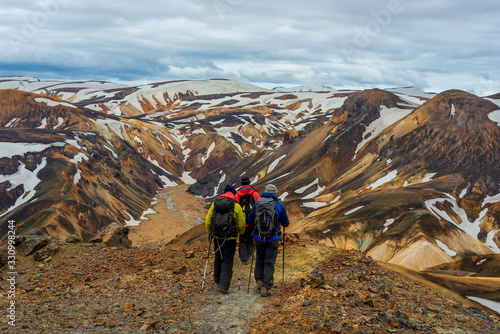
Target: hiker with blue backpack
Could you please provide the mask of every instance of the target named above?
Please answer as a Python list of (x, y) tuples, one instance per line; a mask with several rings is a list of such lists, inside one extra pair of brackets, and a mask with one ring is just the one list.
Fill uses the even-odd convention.
[(278, 201), (276, 185), (268, 184), (265, 189), (265, 191), (259, 198), (247, 217), (247, 222), (254, 225), (254, 236), (256, 248), (256, 256), (254, 277), (255, 277), (257, 288), (263, 298), (271, 295), (271, 290), (274, 284), (274, 275), (275, 267), (281, 235), (281, 227), (289, 227), (289, 221), (285, 207)]
[(224, 189), (223, 194), (218, 197), (210, 207), (205, 220), (205, 226), (210, 238), (214, 240), (215, 257), (214, 264), (214, 279), (220, 292), (224, 294), (228, 294), (233, 272), (233, 264), (237, 240), (238, 236), (243, 234), (245, 230), (245, 216), (240, 205), (235, 200), (236, 191), (233, 186), (227, 184)]
[[(253, 206), (260, 196), (258, 192), (258, 188), (255, 188), (249, 184), (251, 183), (249, 176), (245, 175), (241, 177), (241, 187), (237, 191), (235, 198), (237, 203), (239, 203), (247, 218)], [(250, 259), (253, 254), (255, 247), (253, 235), (254, 226), (247, 221), (244, 234), (240, 236), (239, 241), (239, 257), (242, 263), (246, 263)]]

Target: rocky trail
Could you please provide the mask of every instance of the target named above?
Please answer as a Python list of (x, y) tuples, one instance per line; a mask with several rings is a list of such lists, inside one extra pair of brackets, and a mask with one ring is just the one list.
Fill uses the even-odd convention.
[[(76, 334), (119, 333), (359, 333), (500, 333), (498, 314), (455, 293), (393, 270), (360, 252), (339, 250), (293, 236), (287, 235), (285, 251), (280, 245), (275, 274), (275, 286), (270, 297), (263, 298), (255, 290), (255, 283), (250, 274), (250, 263), (239, 265), (236, 253), (231, 287), (228, 295), (220, 294), (213, 280), (213, 254), (210, 255), (204, 284), (203, 279), (209, 243), (199, 238), (195, 246), (182, 242), (182, 247), (168, 242), (194, 224), (203, 220), (206, 210), (203, 199), (185, 195), (185, 191), (180, 186), (160, 195), (153, 209), (158, 213), (130, 228), (131, 248), (111, 246), (104, 243), (62, 243), (60, 251), (37, 262), (34, 255), (18, 256), (16, 264), (15, 306), (15, 326), (11, 326), (7, 317), (9, 287), (5, 284), (0, 286), (0, 310), (4, 315), (0, 321), (0, 331), (8, 333), (72, 333)], [(2, 269), (0, 280), (7, 283), (8, 273)]]
[[(195, 248), (186, 250), (107, 247), (103, 244), (69, 244), (61, 246), (61, 251), (47, 262), (36, 262), (32, 256), (19, 258), (18, 266), (16, 305), (16, 327), (11, 327), (3, 316), (0, 328), (5, 333), (268, 333), (276, 332), (301, 333), (500, 333), (497, 315), (472, 302), (433, 290), (421, 283), (413, 281), (400, 274), (384, 269), (370, 258), (356, 251), (341, 251), (319, 245), (290, 242), (285, 251), (285, 283), (282, 282), (282, 251), (279, 256), (275, 276), (276, 286), (271, 297), (263, 298), (256, 293), (253, 279), (247, 292), (250, 264), (242, 265), (240, 276), (236, 260), (230, 293), (224, 296), (218, 292), (212, 280), (212, 254), (209, 261), (204, 290), (201, 291), (207, 248)], [(6, 312), (7, 298), (2, 298), (0, 304), (1, 312)], [(1, 296), (6, 297), (6, 287), (2, 285)], [(239, 290), (237, 276), (241, 277)], [(1, 281), (7, 280), (4, 273)]]

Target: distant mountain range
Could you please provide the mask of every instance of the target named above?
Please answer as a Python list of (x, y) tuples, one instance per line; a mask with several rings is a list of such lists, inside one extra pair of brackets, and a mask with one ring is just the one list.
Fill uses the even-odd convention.
[(248, 84), (225, 80), (163, 82), (131, 87), (104, 82), (48, 82), (29, 77), (2, 77), (0, 81), (0, 233), (5, 241), (8, 220), (15, 220), (20, 232), (56, 235), (61, 238), (74, 233), (89, 238), (111, 221), (136, 225), (147, 213), (159, 189), (189, 182), (191, 193), (210, 199), (228, 182), (238, 186), (241, 175), (248, 174), (261, 191), (268, 182), (276, 185), (293, 223), (287, 231), (340, 248), (361, 249), (376, 259), (417, 269), (427, 268), (473, 256), (500, 253), (500, 155), (500, 94), (481, 98), (463, 91), (451, 90), (435, 94), (410, 87), (404, 88), (338, 91), (328, 86), (306, 86), (268, 90)]

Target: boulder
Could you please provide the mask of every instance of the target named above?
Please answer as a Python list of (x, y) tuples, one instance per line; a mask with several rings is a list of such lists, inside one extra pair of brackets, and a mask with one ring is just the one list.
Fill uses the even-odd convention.
[(301, 279), (300, 282), (301, 287), (309, 286), (312, 288), (319, 288), (323, 286), (325, 282), (325, 278), (324, 275), (319, 267), (316, 267), (311, 273)]
[(28, 235), (27, 235), (20, 235), (15, 238), (15, 245), (17, 250), (21, 255), (26, 256), (33, 254), (43, 248), (52, 243), (59, 243), (58, 239), (53, 236)]
[(132, 246), (132, 241), (128, 239), (129, 228), (121, 225), (115, 222), (113, 222), (107, 226), (94, 238), (89, 241), (92, 243), (103, 243), (109, 246), (121, 246), (129, 248)]
[(77, 235), (69, 235), (65, 240), (66, 243), (81, 243), (83, 242), (83, 238)]
[(51, 242), (47, 245), (33, 254), (35, 260), (38, 261), (42, 261), (49, 258), (53, 255), (60, 251), (60, 246), (58, 241), (56, 240)]

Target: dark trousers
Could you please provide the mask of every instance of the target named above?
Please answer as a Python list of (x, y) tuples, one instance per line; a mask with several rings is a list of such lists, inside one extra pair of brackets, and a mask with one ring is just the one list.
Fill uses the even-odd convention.
[(215, 257), (214, 264), (214, 280), (217, 284), (217, 285), (225, 290), (229, 289), (232, 277), (233, 271), (233, 263), (236, 247), (236, 239), (234, 240), (220, 239), (214, 238)]
[(269, 289), (273, 288), (274, 280), (275, 263), (277, 257), (279, 244), (279, 240), (274, 241), (270, 241), (266, 242), (255, 241), (256, 249), (255, 279), (257, 281), (262, 281), (265, 288)]
[(244, 236), (240, 236), (239, 251), (239, 256), (241, 260), (241, 261), (245, 262), (249, 260), (252, 256), (255, 248), (254, 240), (253, 236), (249, 237)]

